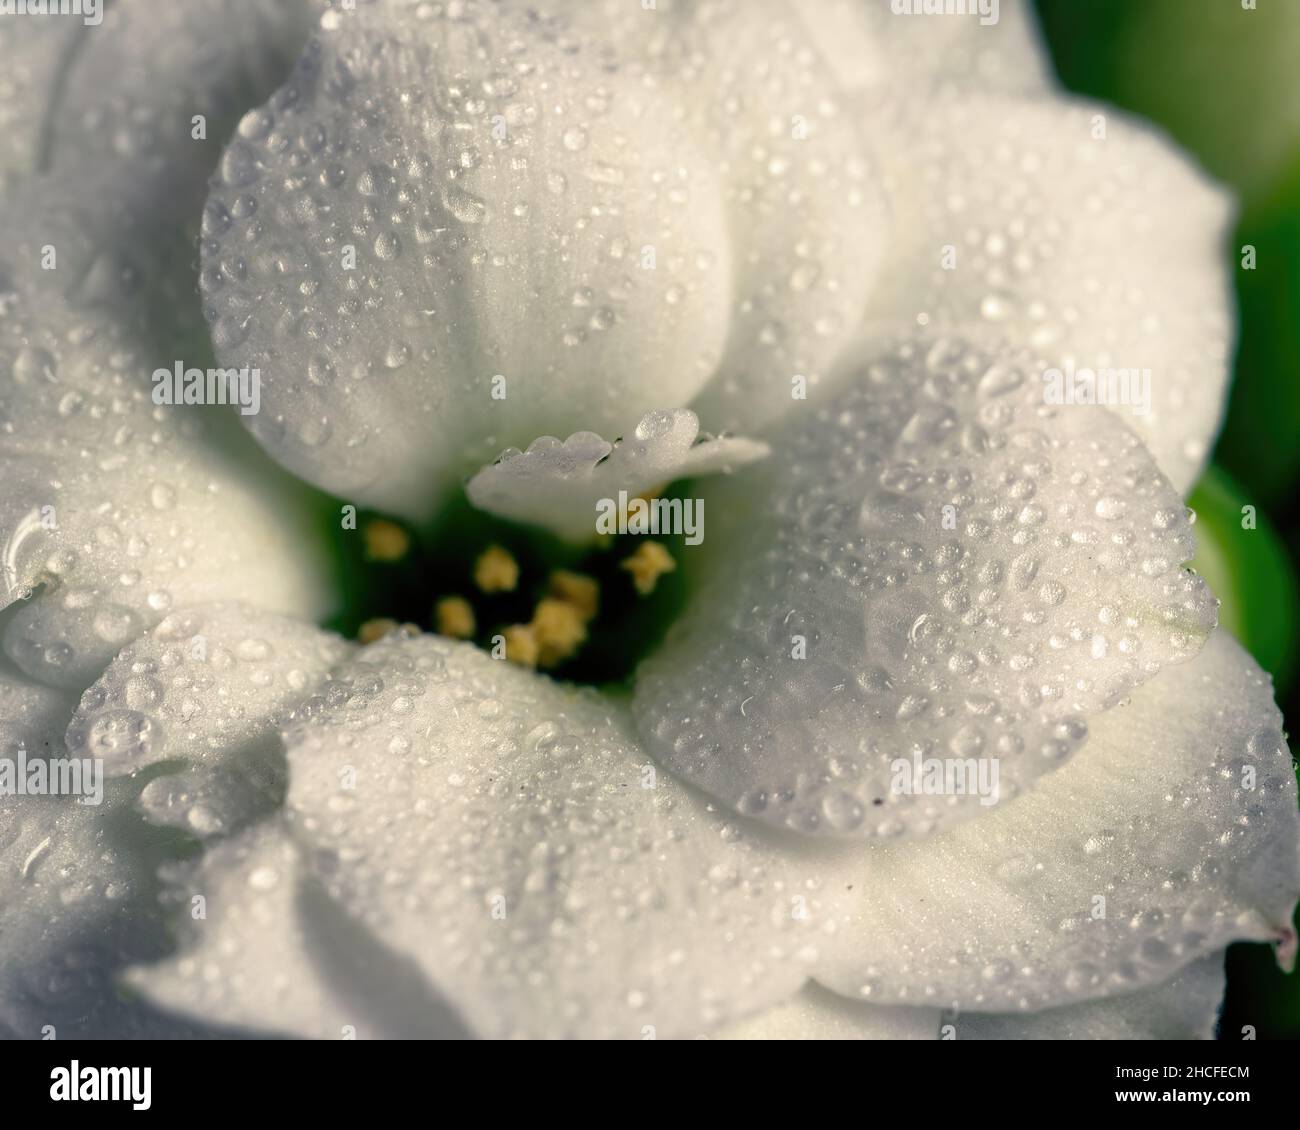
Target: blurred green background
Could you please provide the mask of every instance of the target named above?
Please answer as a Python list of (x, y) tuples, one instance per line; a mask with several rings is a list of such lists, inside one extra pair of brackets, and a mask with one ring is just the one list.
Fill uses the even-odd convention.
[[(1240, 319), (1230, 402), (1212, 466), (1191, 496), (1201, 547), (1196, 564), (1224, 602), (1221, 618), (1272, 675), (1287, 724), (1300, 717), (1300, 684), (1296, 677), (1297, 586), (1295, 564), (1300, 554), (1300, 0), (1256, 0), (1253, 10), (1238, 0), (1035, 0), (1041, 26), (1061, 80), (1068, 89), (1144, 116), (1165, 129), (1214, 176), (1235, 190), (1240, 204), (1237, 231), (1223, 253), (1233, 266)], [(1240, 1039), (1243, 1025), (1255, 1026), (1258, 1038), (1300, 1039), (1300, 977), (1280, 974), (1268, 946), (1237, 945), (1228, 952), (1228, 994), (1220, 1030), (1223, 1039)], [(1242, 506), (1256, 507), (1257, 529), (1242, 529)], [(1241, 269), (1244, 245), (1256, 248), (1256, 269)]]

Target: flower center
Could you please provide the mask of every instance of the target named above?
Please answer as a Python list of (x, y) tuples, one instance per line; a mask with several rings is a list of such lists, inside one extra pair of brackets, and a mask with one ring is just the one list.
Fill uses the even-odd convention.
[[(681, 535), (610, 534), (578, 549), (543, 532), (475, 509), (461, 496), (427, 527), (418, 527), (378, 512), (361, 510), (343, 529), (333, 522), (343, 599), (341, 610), (324, 626), (365, 644), (407, 627), (473, 642), (499, 659), (538, 669), (565, 681), (607, 686), (628, 681), (639, 662), (655, 647), (683, 605), (685, 584), (679, 566), (689, 548)], [(678, 497), (671, 487), (658, 497)]]

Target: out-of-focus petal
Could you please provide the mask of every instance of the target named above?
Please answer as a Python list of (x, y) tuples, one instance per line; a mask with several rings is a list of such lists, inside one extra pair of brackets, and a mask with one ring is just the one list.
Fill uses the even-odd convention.
[(1030, 0), (994, 0), (983, 19), (974, 3), (968, 15), (931, 16), (910, 14), (922, 4), (911, 0), (790, 0), (791, 7), (798, 11), (843, 88), (852, 91), (878, 91), (891, 88), (925, 100), (935, 91), (958, 89), (981, 93), (991, 91), (1039, 93), (1049, 90), (1054, 82), (1048, 55), (1041, 41)]
[(5, 625), (2, 647), (24, 670), (46, 683), (78, 689), (92, 683), (114, 653), (177, 606), (226, 599), (313, 618), (330, 609), (330, 577), (306, 491), (259, 454), (231, 416), (235, 408), (155, 403), (153, 370), (206, 365), (204, 353), (183, 358), (177, 324), (154, 301), (170, 277), (152, 254), (144, 219), (133, 211), (117, 231), (70, 192), (37, 185), (6, 200), (0, 286), (0, 469), (7, 489), (0, 510), (0, 606), (43, 590)]

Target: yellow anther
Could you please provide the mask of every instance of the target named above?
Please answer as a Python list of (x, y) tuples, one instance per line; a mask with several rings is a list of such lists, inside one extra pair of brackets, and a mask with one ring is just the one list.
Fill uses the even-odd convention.
[(585, 620), (579, 609), (566, 601), (552, 598), (545, 598), (538, 603), (530, 626), (539, 646), (538, 663), (544, 668), (553, 667), (574, 655), (588, 637)]
[(533, 668), (537, 666), (540, 650), (538, 642), (531, 626), (522, 624), (506, 627), (502, 633), (505, 640), (505, 658), (509, 661), (525, 667)]
[(370, 561), (390, 563), (401, 560), (410, 549), (410, 537), (403, 528), (392, 522), (385, 519), (376, 519), (366, 523), (363, 529), (366, 558)]
[(641, 544), (635, 553), (622, 562), (620, 567), (630, 573), (638, 593), (644, 597), (653, 593), (661, 576), (676, 570), (678, 564), (660, 542), (646, 541)]
[(551, 574), (549, 581), (549, 595), (576, 608), (585, 623), (594, 619), (599, 609), (600, 591), (599, 583), (592, 577), (564, 570), (557, 570)]
[(516, 589), (519, 578), (519, 566), (511, 554), (499, 545), (492, 545), (480, 555), (475, 565), (474, 580), (478, 588), (485, 593), (510, 592)]
[(457, 639), (472, 639), (476, 630), (476, 621), (473, 609), (469, 602), (462, 597), (456, 596), (448, 596), (437, 601), (434, 610), (437, 634)]
[(359, 627), (357, 639), (362, 645), (369, 645), (381, 639), (399, 628), (398, 622), (389, 618), (375, 618), (365, 622)]

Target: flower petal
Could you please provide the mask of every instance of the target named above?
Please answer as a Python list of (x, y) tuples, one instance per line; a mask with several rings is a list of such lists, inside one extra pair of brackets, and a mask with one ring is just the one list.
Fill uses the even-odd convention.
[[(215, 1011), (178, 1021), (119, 991), (117, 977), (127, 964), (154, 961), (166, 947), (159, 902), (183, 906), (183, 921), (207, 923), (206, 906), (193, 896), (215, 897), (224, 911), (224, 895), (207, 886), (183, 883), (193, 869), (178, 862), (193, 841), (156, 831), (171, 826), (212, 844), (282, 804), (286, 774), (276, 725), (290, 706), (318, 688), (329, 665), (345, 656), (349, 646), (316, 628), (240, 606), (220, 606), (175, 613), (119, 655), (77, 708), (69, 695), (0, 669), (0, 756), (15, 757), (20, 741), (28, 757), (97, 758), (108, 780), (99, 806), (64, 796), (0, 796), (0, 1024), (34, 1038), (49, 1023), (61, 1036), (194, 1037), (237, 1034), (213, 1024), (240, 1025), (240, 1015)], [(291, 976), (299, 987), (307, 984), (308, 970), (280, 963), (267, 977)], [(271, 953), (282, 939), (257, 934), (258, 943)], [(210, 848), (217, 861), (238, 855), (241, 849)], [(257, 896), (263, 876), (255, 875), (243, 888)], [(259, 826), (249, 837), (259, 843), (271, 841)], [(215, 864), (203, 864), (205, 872), (225, 873)], [(274, 922), (282, 934), (293, 922)]]
[(224, 835), (280, 805), (285, 787), (285, 770), (277, 728), (293, 707), (317, 689), (331, 667), (349, 654), (349, 644), (309, 624), (242, 606), (218, 606), (173, 613), (150, 633), (124, 648), (84, 696), (67, 730), (67, 746), (73, 756), (101, 758), (108, 777), (122, 776), (162, 762), (183, 762), (178, 771), (152, 777), (143, 788), (136, 806), (152, 824), (179, 827), (203, 839)]
[[(21, 230), (30, 225), (58, 251), (66, 289), (94, 290), (97, 303), (121, 316), (148, 311), (159, 339), (197, 345), (185, 335), (202, 324), (194, 284), (194, 241), (207, 183), (227, 136), (244, 108), (261, 103), (290, 69), (324, 0), (196, 0), (162, 9), (146, 0), (116, 0), (104, 10), (104, 24), (86, 29), (77, 18), (9, 20), (0, 31), (0, 60), (13, 84), (0, 115), (11, 107), (18, 128), (6, 132), (14, 155), (7, 163), (0, 149), (0, 177), (7, 165), (21, 196), (5, 202)], [(75, 231), (60, 223), (59, 210), (81, 204)]]
[(18, 672), (0, 666), (0, 756), (13, 757), (20, 745), (32, 753), (45, 753), (48, 748), (59, 749), (61, 732), (75, 705), (75, 698), (67, 692), (35, 683)]
[[(182, 4), (161, 6), (145, 0), (114, 0), (105, 6), (103, 25), (88, 30), (72, 19), (11, 21), (20, 24), (60, 24), (72, 30), (64, 34), (58, 70), (46, 73), (23, 95), (44, 133), (41, 169), (62, 177), (117, 166), (124, 181), (138, 185), (151, 178), (184, 178), (191, 193), (196, 173), (213, 158), (195, 158), (194, 151), (219, 145), (244, 109), (263, 100), (289, 68), (324, 6), (324, 0), (187, 0)], [(203, 116), (204, 136), (195, 138), (195, 115)]]
[[(1200, 580), (1179, 567), (1195, 550), (1186, 513), (1140, 443), (1111, 412), (1045, 408), (1017, 352), (944, 339), (908, 342), (854, 361), (837, 399), (807, 411), (774, 439), (772, 458), (738, 476), (703, 483), (712, 519), (704, 581), (664, 644), (640, 669), (634, 705), (640, 731), (656, 757), (721, 802), (770, 823), (821, 836), (887, 837), (925, 835), (1016, 795), (1072, 754), (1086, 736), (1086, 720), (1168, 665), (1191, 657), (1214, 625), (1216, 603)], [(917, 758), (974, 759), (998, 775), (999, 792), (936, 796), (900, 783), (898, 760)]]
[(846, 999), (814, 983), (809, 983), (797, 994), (766, 1011), (742, 1021), (725, 1026), (712, 1035), (715, 1040), (932, 1040), (938, 1037), (941, 1013), (937, 1008), (869, 1005)]
[(991, 23), (981, 19), (976, 11), (965, 17), (934, 18), (908, 14), (911, 7), (922, 6), (902, 0), (790, 0), (802, 17), (842, 86), (848, 90), (879, 89), (891, 83), (915, 96), (927, 86), (939, 89), (971, 89), (979, 91), (1042, 92), (1053, 86), (1049, 58), (1043, 45), (1028, 0), (1000, 0)]
[(98, 811), (65, 797), (0, 797), (0, 1025), (23, 1038), (41, 1039), (50, 1024), (59, 1039), (97, 1029), (100, 1011), (111, 1008), (112, 993), (104, 972), (128, 953), (147, 959), (149, 929), (134, 913), (139, 884), (146, 878), (114, 843), (109, 826)]
[[(114, 989), (111, 972), (125, 960), (149, 961), (160, 951), (159, 919), (149, 912), (150, 873), (157, 853), (139, 853), (129, 842), (131, 830), (123, 819), (126, 791), (108, 787), (96, 805), (91, 788), (83, 796), (14, 795), (15, 778), (0, 796), (0, 1030), (19, 1038), (142, 1036), (154, 1038), (201, 1035), (201, 1024), (176, 1024), (121, 999)], [(60, 736), (73, 705), (68, 695), (36, 684), (11, 671), (0, 669), (0, 755), (27, 786), (32, 762), (66, 755)]]
[(306, 873), (299, 849), (279, 821), (269, 821), (211, 849), (193, 875), (175, 876), (169, 894), (188, 906), (197, 895), (203, 897), (204, 916), (184, 915), (180, 953), (164, 961), (128, 970), (125, 982), (146, 999), (177, 1014), (254, 1032), (319, 1039), (362, 1038), (451, 1038), (465, 1034), (454, 1014), (430, 999), (415, 972), (405, 973), (402, 961), (380, 951), (355, 928), (349, 929)]
[(1223, 952), (1190, 963), (1161, 986), (1129, 994), (1021, 1015), (970, 1013), (945, 1019), (955, 1027), (957, 1039), (1076, 1040), (1212, 1040), (1226, 985)]
[[(87, 32), (74, 20), (16, 20), (11, 49), (32, 43), (37, 61), (21, 78), (25, 118), (40, 123), (35, 163), (5, 200), (0, 286), (0, 474), (11, 488), (0, 511), (1, 607), (43, 585), (41, 598), (10, 618), (4, 634), (4, 651), (46, 683), (79, 688), (90, 684), (115, 651), (179, 602), (236, 598), (311, 616), (325, 611), (328, 592), (299, 488), (263, 459), (227, 414), (154, 406), (148, 374), (157, 366), (204, 363), (210, 347), (193, 293), (192, 246), (185, 224), (197, 215), (221, 130), (238, 98), (264, 90), (314, 4), (199, 0), (161, 13), (142, 0), (121, 0), (106, 11), (106, 26)], [(193, 112), (207, 116), (212, 139), (194, 138)], [(25, 29), (58, 24), (67, 35)]]
[[(161, 1004), (271, 1031), (280, 1008), (301, 1035), (332, 1035), (341, 1012), (322, 1006), (314, 977), (327, 979), (330, 998), (357, 1001), (393, 981), (346, 958), (350, 946), (382, 954), (419, 1008), (395, 1021), (389, 1007), (342, 1012), (378, 1035), (446, 1025), (457, 1014), (474, 1034), (692, 1037), (720, 1030), (792, 997), (810, 976), (848, 998), (928, 1010), (959, 1007), (958, 1034), (1067, 1031), (1100, 1035), (1117, 1025), (1136, 1035), (1143, 1024), (1204, 1026), (1218, 992), (1194, 963), (1238, 938), (1287, 937), (1300, 866), (1295, 787), (1266, 680), (1231, 640), (1220, 632), (1197, 660), (1165, 673), (1098, 721), (1090, 750), (1012, 806), (923, 843), (833, 847), (722, 819), (709, 805), (644, 764), (615, 703), (572, 691), (443, 639), (394, 637), (361, 651), (300, 711), (288, 738), (291, 776), (289, 829), (303, 851), (277, 872), (300, 892), (263, 913), (241, 894), (271, 852), (288, 859), (274, 832), (251, 831), (208, 857), (212, 867), (185, 892), (220, 891), (226, 908), (156, 980), (147, 968), (135, 976)], [(1159, 986), (1176, 976), (1167, 996), (1037, 1019), (977, 1019), (968, 1012), (1026, 1012)], [(324, 947), (335, 954), (297, 986), (282, 971)], [(255, 973), (236, 974), (232, 963), (244, 951), (265, 951)], [(1258, 773), (1253, 791), (1238, 787), (1243, 752)], [(316, 882), (320, 898), (307, 906), (301, 889)], [(359, 931), (347, 946), (330, 942), (344, 929)]]
[(1096, 717), (1086, 751), (1015, 802), (925, 842), (873, 846), (822, 871), (829, 889), (852, 888), (856, 905), (844, 903), (837, 946), (818, 963), (817, 979), (843, 994), (884, 1004), (921, 1002), (978, 1011), (1028, 1011), (1157, 985), (1193, 960), (1242, 939), (1275, 941), (1284, 966), (1294, 962), (1296, 941), (1291, 918), (1300, 889), (1300, 828), (1295, 777), (1268, 678), (1230, 636), (1220, 630), (1193, 661), (1163, 671), (1122, 706)]
[(344, 659), (352, 648), (345, 641), (310, 624), (238, 605), (190, 608), (171, 615), (119, 653), (93, 687), (84, 694), (68, 729), (68, 747), (75, 756), (103, 757), (108, 776), (128, 775), (155, 763), (178, 759), (211, 764), (274, 736), (291, 709), (316, 690), (332, 666)]
[(721, 1030), (713, 1038), (751, 1040), (997, 1039), (1090, 1040), (1211, 1040), (1225, 986), (1223, 952), (1193, 962), (1162, 985), (1121, 996), (1024, 1014), (1002, 1013), (945, 1013), (936, 1008), (870, 1005), (847, 1000), (815, 984), (808, 984), (799, 994), (764, 1013)]
[(815, 955), (812, 888), (784, 875), (776, 852), (751, 846), (738, 829), (645, 762), (615, 702), (570, 690), (466, 646), (434, 637), (390, 638), (361, 651), (301, 713), (288, 740), (291, 818), (313, 872), (346, 912), (394, 953), (414, 962), (477, 1034), (643, 1038), (649, 1028), (663, 1038), (696, 1034), (719, 1022), (755, 1011), (798, 990)]
[(659, 403), (684, 404), (713, 372), (722, 349), (732, 297), (721, 190), (703, 153), (656, 93), (636, 84), (618, 58), (571, 40), (519, 6), (465, 5), (458, 15), (399, 0), (386, 1), (329, 15), (291, 80), (267, 105), (247, 116), (226, 153), (205, 214), (202, 287), (217, 353), (227, 363), (261, 367), (266, 411), (250, 427), (278, 461), (337, 494), (419, 518), (429, 515), (448, 485), (492, 457), (503, 445), (580, 423), (616, 432)]
[(194, 876), (174, 877), (171, 889), (187, 910), (192, 899), (202, 898), (202, 915), (179, 914), (180, 934), (179, 953), (152, 965), (128, 969), (123, 981), (147, 1000), (170, 1011), (260, 1033), (274, 1033), (316, 1038), (341, 1038), (355, 1017), (336, 999), (311, 958), (311, 943), (296, 911), (299, 865), (298, 850), (276, 821), (268, 821), (207, 850)]
[(264, 607), (315, 617), (329, 607), (328, 578), (304, 492), (259, 455), (224, 409), (154, 405), (148, 375), (153, 364), (171, 368), (177, 343), (169, 320), (154, 321), (154, 275), (118, 254), (149, 244), (138, 216), (111, 233), (66, 194), (36, 185), (7, 201), (5, 250), (0, 253), (0, 301), (8, 311), (0, 330), (0, 473), (10, 488), (0, 513), (0, 560), (3, 564), (2, 606), (46, 586), (39, 598), (15, 613), (3, 632), (4, 651), (27, 672), (44, 682), (78, 689), (91, 683), (117, 650), (180, 603), (240, 598)]
[(563, 537), (578, 541), (595, 537), (601, 500), (616, 500), (622, 490), (630, 499), (679, 479), (726, 471), (762, 458), (768, 450), (765, 444), (740, 438), (700, 438), (698, 417), (688, 410), (658, 410), (644, 416), (630, 435), (611, 444), (592, 432), (574, 434), (562, 443), (553, 437), (541, 437), (524, 452), (514, 449), (503, 454), (497, 463), (483, 469), (466, 486), (471, 504), (505, 518), (541, 525)]
[(0, 189), (7, 189), (37, 171), (41, 156), (45, 115), (35, 111), (49, 95), (55, 84), (60, 66), (82, 29), (74, 20), (26, 19), (0, 21)]
[(839, 351), (852, 336), (884, 255), (890, 217), (864, 135), (834, 84), (797, 5), (780, 0), (718, 0), (714, 3), (681, 5), (647, 17), (664, 25), (660, 34), (648, 38), (644, 81), (661, 85), (722, 172), (734, 291), (730, 330), (716, 375), (692, 406), (711, 426), (747, 434), (790, 410), (792, 383), (798, 378), (815, 388), (825, 377)]
[(1232, 200), (1148, 125), (1096, 104), (960, 94), (946, 99), (895, 98), (888, 106), (863, 109), (877, 124), (896, 211), (895, 236), (879, 288), (866, 308), (868, 334), (921, 323), (941, 332), (986, 333), (1024, 345), (1035, 353), (1027, 372), (1038, 383), (1050, 372), (1097, 374), (1094, 393), (1081, 382), (1066, 403), (1107, 403), (1138, 431), (1180, 493), (1186, 493), (1197, 478), (1219, 425), (1228, 374), (1233, 308), (1226, 244), (1233, 218)]

